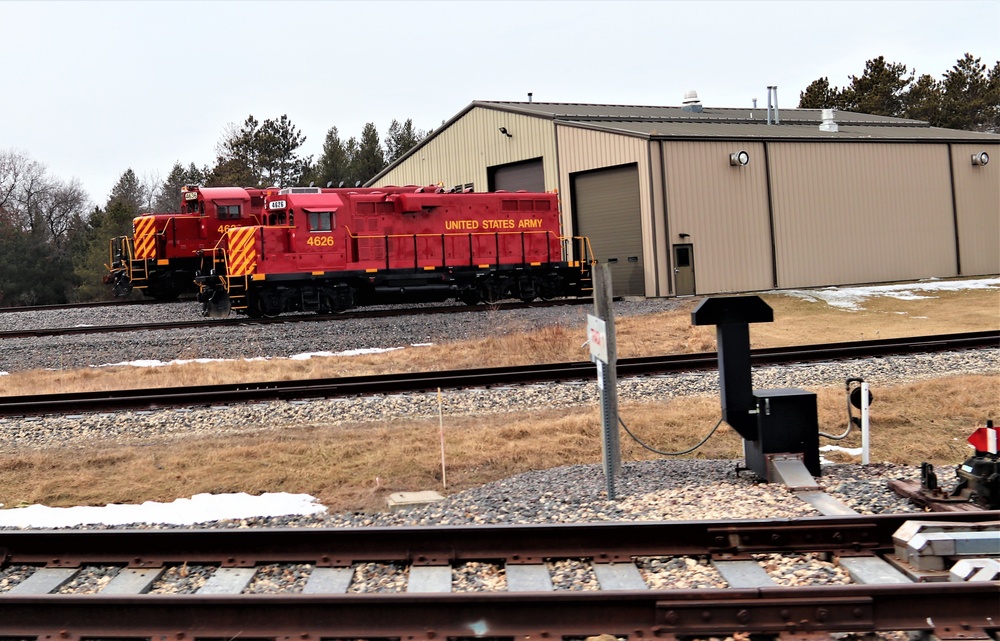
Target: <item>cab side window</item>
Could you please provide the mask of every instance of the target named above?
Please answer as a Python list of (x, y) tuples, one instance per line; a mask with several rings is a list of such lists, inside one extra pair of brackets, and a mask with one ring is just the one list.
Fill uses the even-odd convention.
[(217, 205), (217, 215), (220, 220), (231, 219), (240, 219), (240, 205)]
[(331, 231), (335, 225), (335, 214), (332, 212), (309, 212), (309, 231)]

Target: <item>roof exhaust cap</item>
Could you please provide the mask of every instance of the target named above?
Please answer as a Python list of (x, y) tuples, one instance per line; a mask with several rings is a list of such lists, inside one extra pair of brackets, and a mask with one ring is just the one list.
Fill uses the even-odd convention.
[(689, 90), (685, 92), (683, 102), (682, 111), (697, 113), (703, 112), (703, 107), (698, 96), (697, 91), (693, 90)]
[(819, 127), (820, 130), (826, 132), (838, 132), (839, 128), (838, 123), (835, 121), (836, 109), (822, 109), (821, 114), (822, 121)]

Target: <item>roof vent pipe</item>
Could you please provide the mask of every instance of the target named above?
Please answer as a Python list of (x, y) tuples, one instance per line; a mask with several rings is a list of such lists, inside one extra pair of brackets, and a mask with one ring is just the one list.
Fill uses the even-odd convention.
[(528, 98), (528, 102), (531, 103), (533, 94), (532, 92), (528, 92), (527, 94)]
[(768, 86), (767, 121), (768, 125), (772, 124), (772, 95), (773, 97), (773, 124), (779, 124), (780, 122), (777, 97), (777, 86)]
[(822, 121), (819, 127), (820, 130), (826, 132), (839, 132), (839, 126), (835, 120), (836, 110), (834, 109), (822, 109), (821, 114)]

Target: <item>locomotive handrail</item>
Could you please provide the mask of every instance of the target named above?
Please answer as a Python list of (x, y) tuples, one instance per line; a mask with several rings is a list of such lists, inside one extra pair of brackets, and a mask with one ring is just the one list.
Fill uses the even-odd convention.
[[(380, 239), (385, 240), (386, 269), (390, 269), (389, 239), (407, 239), (412, 238), (414, 242), (414, 269), (419, 269), (416, 244), (417, 238), (442, 238), (442, 267), (447, 267), (447, 260), (444, 244), (446, 238), (468, 237), (470, 241), (470, 253), (469, 262), (470, 266), (475, 264), (472, 240), (473, 236), (492, 236), (496, 238), (498, 246), (500, 235), (511, 236), (520, 236), (522, 240), (522, 252), (521, 261), (523, 265), (527, 261), (523, 241), (524, 234), (543, 234), (553, 236), (561, 241), (563, 237), (557, 236), (550, 230), (526, 230), (503, 232), (475, 232), (453, 233), (386, 234), (371, 235), (363, 234), (354, 234), (348, 225), (343, 225), (350, 240), (365, 239), (369, 240)], [(547, 256), (551, 262), (551, 249), (546, 242)], [(499, 262), (499, 248), (497, 248), (496, 254)]]
[(163, 228), (159, 231), (153, 234), (164, 238), (164, 241), (167, 237), (167, 228), (169, 224), (172, 227), (173, 237), (173, 243), (175, 247), (177, 243), (176, 224), (176, 220), (177, 216), (171, 216), (166, 219)]
[[(562, 240), (571, 242), (576, 241), (580, 248), (574, 247), (581, 256), (580, 265), (581, 269), (586, 265), (594, 265), (598, 262), (592, 249), (589, 237), (585, 236), (574, 236), (570, 237), (560, 237)], [(594, 258), (587, 258), (589, 256)]]

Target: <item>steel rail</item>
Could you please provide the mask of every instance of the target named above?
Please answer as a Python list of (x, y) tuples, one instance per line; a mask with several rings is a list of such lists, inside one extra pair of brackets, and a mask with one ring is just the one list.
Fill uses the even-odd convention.
[[(168, 388), (119, 390), (0, 397), (0, 416), (10, 416), (150, 409), (171, 407), (321, 398), (432, 391), (441, 388), (448, 389), (482, 387), (488, 388), (514, 384), (587, 380), (596, 374), (592, 362), (578, 362), (438, 372), (428, 372), (288, 381), (271, 381)], [(782, 347), (752, 350), (750, 363), (755, 366), (863, 358), (896, 354), (924, 353), (1000, 346), (1000, 331), (817, 345)], [(618, 377), (711, 370), (717, 368), (717, 353), (707, 352), (626, 359), (619, 359), (616, 364)]]
[(0, 331), (0, 339), (27, 338), (73, 335), (82, 335), (162, 330), (280, 324), (307, 322), (329, 322), (364, 319), (388, 318), (411, 315), (471, 313), (500, 310), (509, 310), (576, 305), (593, 305), (592, 298), (580, 298), (529, 302), (506, 302), (489, 305), (466, 305), (431, 307), (413, 307), (371, 310), (363, 309), (334, 314), (314, 314), (306, 313), (286, 315), (272, 318), (252, 318), (244, 317), (217, 319), (206, 318), (194, 321), (169, 321), (152, 323), (29, 329)]
[(283, 528), (131, 530), (0, 530), (0, 565), (44, 564), (50, 567), (78, 567), (84, 564), (114, 564), (142, 568), (183, 562), (247, 568), (261, 562), (308, 562), (320, 566), (345, 567), (357, 562), (403, 561), (417, 565), (442, 565), (460, 561), (492, 559), (521, 564), (538, 562), (547, 558), (589, 557), (599, 562), (619, 562), (638, 556), (683, 555), (710, 555), (717, 558), (772, 552), (830, 552), (845, 555), (893, 549), (892, 534), (906, 521), (991, 522), (1000, 519), (1000, 511), (974, 511), (959, 513), (902, 513), (860, 516), (830, 516), (734, 521), (710, 520), (650, 522), (607, 522), (579, 524), (341, 528)]
[[(230, 595), (21, 595), (0, 593), (0, 627), (5, 635), (31, 635), (49, 639), (153, 637), (183, 640), (206, 637), (295, 638), (310, 641), (328, 636), (424, 639), (534, 635), (541, 638), (608, 633), (633, 639), (692, 634), (728, 636), (738, 631), (762, 634), (920, 630), (948, 639), (982, 638), (1000, 625), (1000, 583), (996, 582), (883, 585), (809, 586), (744, 589), (513, 592)], [(1000, 511), (955, 515), (892, 515), (763, 520), (567, 525), (331, 529), (132, 531), (0, 531), (5, 564), (44, 563), (51, 567), (90, 562), (150, 567), (149, 562), (219, 563), (307, 561), (322, 566), (369, 560), (389, 560), (438, 565), (469, 559), (502, 559), (510, 563), (538, 562), (545, 558), (589, 558), (601, 563), (644, 555), (705, 554), (725, 560), (731, 552), (826, 551), (842, 555), (877, 552), (892, 547), (892, 533), (908, 519), (973, 522), (997, 520)]]
[(185, 302), (183, 301), (164, 301), (145, 299), (138, 300), (110, 301), (98, 301), (83, 303), (52, 304), (48, 305), (24, 306), (0, 307), (0, 314), (4, 313), (54, 311), (72, 309), (82, 309), (104, 307), (110, 307), (144, 305), (153, 305), (171, 302)]
[(735, 633), (800, 634), (831, 632), (923, 631), (944, 639), (990, 639), (986, 632), (996, 632), (1000, 583), (984, 582), (742, 589), (638, 591), (337, 595), (143, 596), (59, 595), (0, 597), (0, 625), (5, 636), (30, 635), (46, 639), (150, 637), (183, 641), (205, 638), (264, 638), (311, 641), (329, 637), (426, 639), (500, 637), (558, 639), (562, 637), (608, 634), (636, 639), (668, 637), (672, 635), (731, 636)]

